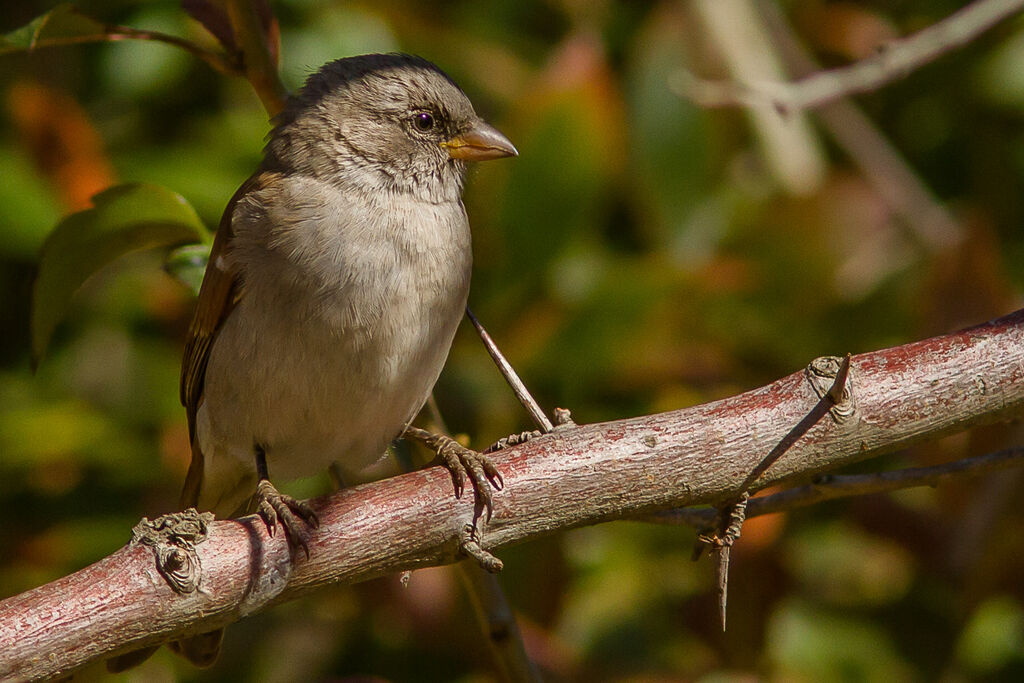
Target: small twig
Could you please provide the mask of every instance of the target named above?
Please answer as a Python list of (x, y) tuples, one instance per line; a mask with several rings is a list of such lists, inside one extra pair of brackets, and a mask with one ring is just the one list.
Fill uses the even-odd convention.
[(475, 560), (478, 566), (490, 573), (496, 573), (501, 571), (503, 567), (503, 562), (494, 555), (483, 548), (480, 544), (477, 534), (477, 530), (475, 524), (467, 524), (462, 527), (462, 531), (459, 541), (459, 546), (462, 553)]
[[(983, 455), (926, 467), (909, 468), (872, 474), (840, 475), (823, 474), (815, 478), (811, 484), (752, 499), (747, 509), (747, 518), (787, 511), (838, 498), (871, 495), (920, 486), (933, 486), (949, 478), (962, 475), (974, 476), (1010, 468), (1024, 466), (1024, 445)], [(710, 508), (683, 508), (654, 513), (637, 518), (644, 521), (667, 524), (683, 524), (697, 528), (705, 528), (715, 522), (719, 512)]]
[(256, 92), (268, 114), (272, 117), (280, 112), (288, 95), (287, 89), (281, 80), (279, 71), (272, 56), (254, 4), (246, 0), (226, 0), (226, 8), (232, 27), (236, 41), (242, 54), (244, 73)]
[(110, 42), (128, 40), (135, 40), (159, 42), (183, 49), (209, 65), (220, 73), (231, 76), (243, 75), (241, 64), (226, 53), (207, 49), (187, 39), (157, 31), (142, 30), (124, 26), (104, 24), (102, 33), (54, 38), (48, 38), (42, 46), (50, 47), (101, 42)]
[(547, 433), (552, 431), (554, 427), (514, 369), (505, 358), (493, 340), (469, 308), (467, 306), (466, 313), (495, 363), (519, 400), (524, 407), (528, 411), (542, 433)]
[[(479, 557), (474, 556), (454, 565), (473, 607), (482, 636), (489, 647), (496, 667), (508, 681), (541, 681), (534, 664), (527, 654), (524, 641), (511, 607), (498, 579), (489, 568), (482, 565)], [(444, 434), (451, 434), (432, 392), (424, 409), (434, 430)], [(407, 586), (410, 579), (410, 572), (405, 572), (400, 579), (403, 586)], [(463, 543), (460, 548), (468, 554), (473, 550)], [(501, 561), (492, 554), (486, 554), (501, 566)]]
[[(738, 82), (777, 82), (788, 77), (764, 24), (756, 9), (756, 0), (692, 0), (687, 3), (700, 25), (699, 29), (707, 46), (718, 55), (731, 80)], [(809, 121), (800, 112), (785, 118), (768, 107), (748, 107), (744, 111), (765, 170), (784, 192), (799, 195), (814, 193), (825, 180), (827, 165), (824, 151)]]
[(952, 50), (963, 46), (998, 23), (1024, 8), (1024, 0), (977, 0), (959, 11), (905, 39), (894, 41), (872, 56), (844, 67), (817, 72), (795, 82), (738, 83), (702, 80), (687, 72), (679, 72), (672, 77), (670, 85), (678, 93), (706, 107), (769, 105), (782, 113), (818, 107), (850, 95), (872, 91), (905, 76)]
[(156, 31), (140, 30), (123, 26), (107, 26), (107, 39), (111, 41), (130, 40), (146, 40), (165, 43), (185, 50), (224, 75), (235, 76), (243, 75), (243, 68), (237, 57), (218, 51), (210, 50), (185, 39), (172, 35)]

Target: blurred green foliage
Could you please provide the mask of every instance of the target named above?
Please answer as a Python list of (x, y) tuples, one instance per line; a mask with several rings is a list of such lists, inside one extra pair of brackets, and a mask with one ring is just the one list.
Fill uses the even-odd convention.
[[(680, 67), (714, 77), (727, 77), (718, 48), (687, 3), (665, 0), (437, 2), (283, 0), (271, 3), (281, 24), (283, 77), (292, 88), (323, 61), (360, 52), (402, 50), (422, 54), (445, 68), (521, 150), (519, 159), (473, 169), (465, 197), (477, 244), (471, 305), (544, 406), (570, 406), (577, 421), (590, 422), (679, 408), (736, 393), (800, 369), (814, 356), (866, 351), (956, 329), (1017, 308), (1024, 278), (1024, 24), (1018, 18), (886, 89), (857, 99), (869, 117), (956, 218), (963, 239), (945, 250), (924, 245), (819, 126), (807, 142), (827, 155), (827, 170), (808, 193), (793, 195), (777, 180), (743, 112), (698, 109), (669, 90), (670, 76)], [(116, 550), (139, 517), (173, 510), (188, 459), (187, 432), (177, 397), (178, 365), (193, 294), (163, 270), (166, 252), (135, 253), (101, 270), (78, 292), (37, 373), (30, 373), (29, 300), (43, 242), (61, 218), (88, 205), (82, 199), (117, 182), (152, 183), (184, 196), (206, 226), (214, 227), (227, 200), (258, 162), (268, 121), (250, 87), (167, 45), (129, 41), (44, 49), (0, 57), (0, 481), (0, 596), (11, 595), (64, 575)], [(550, 680), (1011, 680), (1024, 678), (1024, 537), (1019, 506), (1012, 505), (1022, 477), (1014, 472), (926, 491), (829, 504), (749, 523), (733, 555), (728, 634), (719, 633), (709, 565), (688, 562), (692, 531), (626, 523), (583, 529), (505, 550), (502, 580), (521, 618), (528, 646)], [(229, 629), (224, 657), (212, 671), (194, 671), (163, 650), (126, 680), (342, 680), (367, 673), (393, 680), (489, 680), (492, 674), (465, 600), (448, 569), (418, 571), (407, 590), (394, 578), (341, 588), (258, 615)], [(961, 5), (911, 0), (895, 4), (793, 0), (782, 7), (811, 51), (828, 66), (864, 57), (882, 41), (923, 28)], [(450, 426), (482, 445), (530, 425), (468, 326), (463, 327), (436, 393)], [(163, 31), (208, 44), (211, 38), (172, 1), (83, 0), (81, 10), (105, 22)], [(1020, 443), (1020, 428), (1000, 426), (948, 438), (858, 469), (932, 463)], [(12, 31), (55, 5), (34, 0), (7, 6), (0, 33)], [(299, 482), (303, 495), (326, 490), (326, 481)]]
[(209, 234), (192, 208), (183, 197), (158, 186), (130, 183), (111, 187), (91, 197), (92, 207), (70, 215), (53, 228), (41, 250), (32, 298), (32, 354), (34, 365), (41, 361), (55, 327), (66, 314), (71, 298), (87, 279), (109, 263), (134, 251), (205, 241)]

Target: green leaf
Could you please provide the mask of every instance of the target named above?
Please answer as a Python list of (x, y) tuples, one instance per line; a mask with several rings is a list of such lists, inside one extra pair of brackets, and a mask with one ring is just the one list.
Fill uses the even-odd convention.
[(65, 3), (34, 19), (29, 23), (0, 37), (0, 54), (34, 49), (38, 47), (42, 47), (90, 41), (101, 40), (109, 33), (108, 26), (79, 12), (70, 4)]
[(173, 250), (167, 257), (164, 264), (165, 270), (183, 284), (195, 294), (198, 295), (205, 272), (212, 244), (206, 243), (202, 244), (187, 245)]
[(183, 197), (165, 188), (148, 184), (134, 183), (113, 187), (94, 196), (92, 208), (71, 215), (62, 220), (49, 235), (42, 249), (38, 274), (34, 284), (31, 314), (32, 359), (35, 366), (43, 356), (55, 327), (65, 315), (72, 296), (87, 278), (120, 256), (141, 249), (182, 244), (206, 239), (207, 233), (196, 213)]

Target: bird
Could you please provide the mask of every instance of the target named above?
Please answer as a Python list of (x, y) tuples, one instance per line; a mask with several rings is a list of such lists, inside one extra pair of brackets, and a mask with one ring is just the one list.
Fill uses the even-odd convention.
[[(490, 486), (501, 488), (501, 477), (487, 458), (444, 437), (410, 427), (440, 374), (467, 303), (472, 262), (471, 235), (462, 195), (468, 162), (516, 156), (518, 152), (509, 139), (477, 115), (467, 95), (439, 67), (421, 57), (404, 54), (371, 54), (332, 60), (310, 76), (274, 120), (261, 164), (230, 199), (217, 230), (186, 342), (180, 381), (180, 397), (187, 415), (192, 455), (181, 497), (181, 507), (212, 511), (219, 517), (258, 511), (272, 535), (280, 524), (292, 545), (308, 550), (302, 535), (319, 521), (309, 504), (279, 492), (271, 480), (302, 478), (336, 465), (345, 482), (355, 481), (386, 456), (388, 445), (405, 432), (432, 445), (451, 472), (459, 495), (465, 473), (490, 507)], [(218, 655), (221, 629), (180, 640), (171, 647), (201, 667), (211, 665)]]

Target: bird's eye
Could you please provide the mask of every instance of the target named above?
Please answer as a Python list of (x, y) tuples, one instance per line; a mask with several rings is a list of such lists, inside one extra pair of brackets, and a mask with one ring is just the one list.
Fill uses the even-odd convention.
[(433, 116), (427, 112), (419, 112), (413, 115), (413, 121), (416, 128), (421, 131), (428, 131), (435, 127), (435, 121)]

